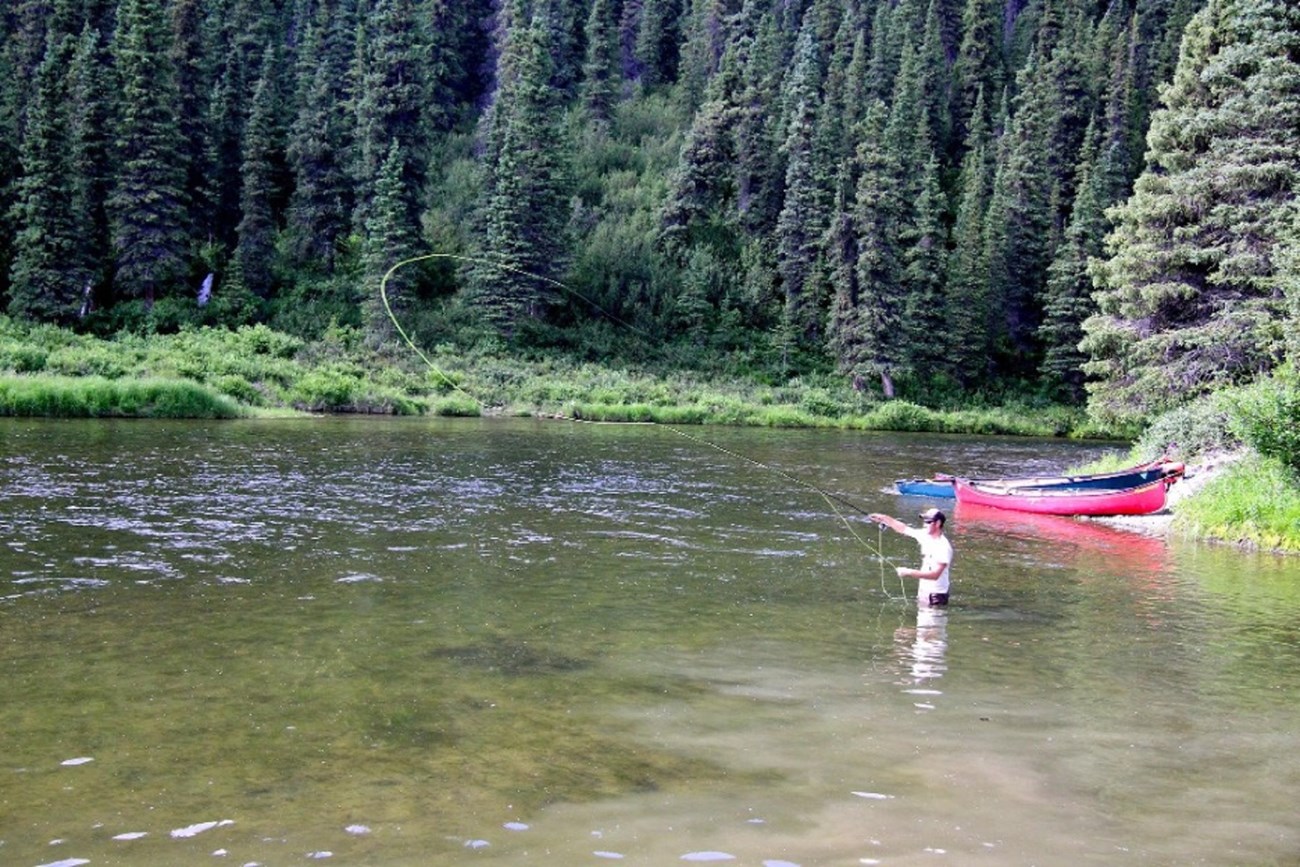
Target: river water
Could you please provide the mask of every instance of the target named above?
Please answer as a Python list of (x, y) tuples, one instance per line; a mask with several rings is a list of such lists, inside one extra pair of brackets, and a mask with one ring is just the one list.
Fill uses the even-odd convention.
[(952, 608), (937, 617), (918, 614), (892, 567), (917, 561), (914, 542), (882, 531), (804, 484), (909, 520), (934, 502), (885, 492), (893, 478), (945, 471), (984, 475), (1055, 472), (1099, 454), (1096, 444), (863, 433), (669, 428), (494, 420), (316, 419), (220, 423), (0, 421), (0, 864), (511, 864), (966, 865), (1300, 864), (1300, 711), (1300, 560), (1144, 538), (1100, 525), (958, 509), (947, 526), (957, 550)]

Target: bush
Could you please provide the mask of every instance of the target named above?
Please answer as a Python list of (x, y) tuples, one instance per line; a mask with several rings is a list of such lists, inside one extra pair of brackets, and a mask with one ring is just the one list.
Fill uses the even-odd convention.
[(42, 371), (46, 368), (49, 355), (48, 351), (40, 347), (21, 343), (6, 343), (0, 349), (0, 369), (7, 369), (19, 373), (33, 373)]
[(452, 417), (477, 417), (481, 415), (481, 408), (477, 401), (463, 394), (457, 393), (439, 399), (434, 402), (432, 408), (433, 415)]
[(307, 373), (292, 386), (289, 399), (295, 406), (311, 411), (350, 410), (356, 407), (364, 390), (361, 380), (356, 374), (331, 365)]
[(255, 386), (242, 376), (235, 374), (228, 374), (217, 377), (212, 384), (218, 391), (243, 403), (255, 406), (262, 405), (264, 401), (262, 393)]
[(1232, 431), (1231, 421), (1233, 413), (1227, 392), (1219, 392), (1198, 399), (1182, 407), (1170, 411), (1158, 417), (1137, 440), (1133, 453), (1136, 462), (1152, 460), (1163, 455), (1185, 459), (1195, 456), (1233, 450), (1241, 444), (1240, 437)]
[(918, 432), (939, 431), (942, 427), (934, 412), (924, 407), (903, 400), (891, 400), (879, 406), (865, 417), (866, 426), (870, 429), (898, 431), (914, 431)]
[(1295, 376), (1283, 376), (1261, 381), (1231, 395), (1229, 399), (1234, 412), (1229, 424), (1231, 430), (1261, 455), (1275, 459), (1294, 472), (1300, 472), (1300, 383)]

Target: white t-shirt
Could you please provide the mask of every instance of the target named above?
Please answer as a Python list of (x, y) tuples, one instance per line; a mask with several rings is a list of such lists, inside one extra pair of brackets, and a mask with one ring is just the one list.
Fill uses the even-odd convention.
[(941, 563), (945, 566), (936, 579), (918, 579), (917, 599), (928, 604), (928, 596), (933, 593), (948, 593), (950, 568), (954, 554), (953, 547), (945, 535), (931, 536), (927, 529), (908, 528), (907, 533), (919, 543), (921, 554), (921, 570), (928, 572)]

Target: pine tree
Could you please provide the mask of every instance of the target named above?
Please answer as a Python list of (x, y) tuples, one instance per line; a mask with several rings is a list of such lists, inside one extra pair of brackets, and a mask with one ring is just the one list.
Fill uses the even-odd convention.
[(806, 16), (787, 89), (793, 107), (784, 145), (787, 162), (784, 203), (776, 226), (778, 267), (785, 295), (785, 320), (789, 329), (803, 340), (820, 342), (821, 313), (817, 297), (808, 297), (807, 287), (828, 216), (823, 206), (824, 196), (817, 173), (814, 136), (818, 101), (820, 61), (812, 16)]
[(502, 267), (480, 266), (471, 276), (471, 298), (495, 331), (510, 339), (527, 319), (541, 317), (554, 299), (554, 286), (566, 268), (569, 252), (566, 238), (568, 170), (558, 109), (550, 83), (550, 50), (546, 22), (515, 14), (515, 26), (508, 31), (499, 66), (499, 84), (487, 153), (485, 200), (482, 208), (483, 252)]
[(583, 102), (590, 116), (598, 122), (608, 122), (619, 95), (621, 72), (618, 24), (622, 4), (615, 0), (593, 0), (587, 24), (587, 51), (583, 71)]
[(884, 396), (894, 398), (896, 376), (910, 372), (909, 355), (904, 326), (904, 300), (901, 284), (902, 261), (898, 241), (902, 207), (894, 180), (901, 170), (885, 140), (885, 106), (878, 102), (868, 112), (859, 158), (862, 168), (857, 190), (854, 221), (856, 229), (858, 305), (856, 313), (858, 343), (856, 357), (841, 360), (841, 364), (855, 374), (879, 378)]
[[(422, 98), (426, 92), (424, 69), (419, 53), (420, 41), (419, 24), (413, 0), (376, 0), (368, 20), (361, 81), (356, 103), (356, 161), (352, 172), (358, 197), (353, 218), (357, 228), (364, 228), (369, 218), (370, 197), (377, 188), (378, 174), (395, 140), (407, 162), (403, 172), (404, 182), (416, 190), (423, 189), (427, 168), (427, 123), (422, 111)], [(407, 216), (412, 223), (418, 222), (418, 212)]]
[(297, 73), (298, 113), (291, 126), (287, 150), (293, 181), (286, 219), (286, 236), (291, 258), (298, 267), (332, 272), (349, 227), (354, 194), (343, 162), (351, 144), (347, 105), (350, 95), (341, 83), (346, 83), (347, 55), (345, 50), (350, 34), (323, 13), (307, 30), (300, 48)]
[(1115, 212), (1116, 228), (1096, 269), (1100, 312), (1085, 324), (1091, 411), (1103, 418), (1138, 419), (1228, 383), (1240, 382), (1272, 368), (1282, 356), (1282, 299), (1273, 258), (1294, 200), (1300, 165), (1300, 27), (1300, 9), (1282, 0), (1212, 0), (1188, 25), (1174, 80), (1163, 92), (1164, 107), (1153, 118), (1148, 140), (1147, 169), (1138, 179), (1133, 196)]
[(243, 142), (244, 156), (241, 167), (241, 219), (237, 228), (238, 241), (235, 256), (245, 288), (262, 297), (269, 297), (272, 287), (272, 275), (277, 229), (277, 168), (283, 159), (283, 148), (277, 123), (277, 91), (272, 77), (276, 64), (269, 58), (263, 65), (263, 75), (256, 89)]
[(21, 149), (22, 176), (18, 182), (14, 221), (20, 228), (16, 240), (16, 253), (11, 275), (12, 287), (9, 314), (25, 319), (66, 324), (73, 320), (83, 297), (75, 271), (76, 239), (71, 208), (72, 198), (66, 111), (67, 89), (65, 75), (73, 50), (71, 38), (52, 36), (44, 58), (35, 70)]
[(991, 334), (992, 306), (985, 232), (985, 222), (993, 184), (993, 142), (986, 120), (983, 91), (977, 94), (971, 117), (973, 122), (964, 147), (965, 155), (960, 172), (957, 209), (952, 235), (953, 250), (948, 262), (946, 306), (946, 327), (948, 355), (952, 374), (960, 381), (967, 384), (981, 380), (991, 370)]
[(68, 72), (69, 171), (71, 180), (71, 211), (74, 235), (79, 241), (74, 256), (77, 284), (82, 287), (82, 310), (88, 313), (94, 303), (94, 296), (103, 286), (110, 257), (109, 226), (107, 204), (111, 179), (109, 165), (112, 92), (107, 73), (108, 62), (98, 31), (87, 23), (77, 44)]
[[(395, 331), (389, 310), (397, 317), (410, 309), (417, 271), (407, 267), (394, 273), (381, 294), (380, 289), (384, 277), (395, 265), (415, 255), (419, 244), (419, 235), (409, 221), (409, 213), (412, 207), (410, 190), (404, 179), (406, 160), (398, 143), (393, 141), (378, 177), (363, 247), (363, 273), (366, 290), (362, 313), (368, 342), (376, 347), (394, 339)], [(389, 303), (385, 307), (384, 295)]]
[(169, 36), (161, 0), (124, 0), (119, 12), (118, 29), (114, 44), (120, 100), (115, 152), (118, 175), (109, 203), (116, 264), (116, 289), (130, 297), (143, 299), (146, 305), (177, 288), (187, 273), (187, 249), (184, 141), (177, 119), (181, 114), (169, 46)]
[(1053, 89), (1050, 79), (1040, 73), (1040, 58), (1033, 54), (1019, 76), (1021, 86), (1010, 127), (999, 144), (995, 180), (985, 222), (985, 242), (988, 260), (991, 309), (1000, 311), (999, 321), (994, 323), (993, 348), (1004, 373), (1016, 373), (1037, 368), (1036, 332), (1041, 320), (1041, 291), (1043, 276), (1051, 259), (1057, 188), (1054, 184), (1048, 150), (1053, 119), (1052, 106)]

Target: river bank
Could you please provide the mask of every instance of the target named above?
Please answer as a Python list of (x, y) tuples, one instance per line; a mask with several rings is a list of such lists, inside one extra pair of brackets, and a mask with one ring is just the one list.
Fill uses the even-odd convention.
[(1245, 450), (1228, 452), (1216, 452), (1189, 462), (1184, 477), (1170, 488), (1165, 508), (1156, 513), (1145, 515), (1099, 517), (1086, 519), (1149, 537), (1165, 538), (1182, 537), (1207, 542), (1286, 554), (1300, 554), (1300, 496), (1284, 475), (1279, 483), (1274, 465)]

